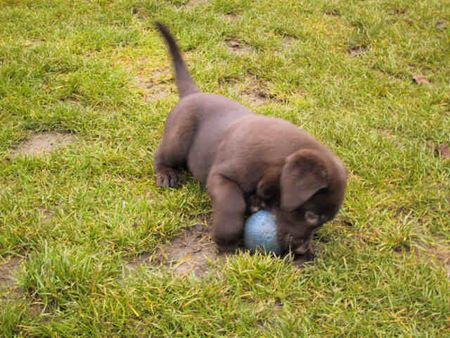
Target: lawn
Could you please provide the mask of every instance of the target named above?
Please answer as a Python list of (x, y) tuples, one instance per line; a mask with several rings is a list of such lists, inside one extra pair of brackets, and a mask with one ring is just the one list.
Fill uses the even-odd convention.
[[(444, 0), (327, 1), (269, 0), (176, 0), (68, 1), (0, 0), (0, 336), (105, 337), (121, 336), (338, 337), (442, 337), (448, 334), (450, 209), (449, 36), (450, 3)], [(209, 198), (197, 182), (186, 174), (181, 189), (157, 189), (152, 157), (162, 135), (166, 115), (178, 100), (165, 46), (153, 26), (155, 19), (166, 23), (177, 37), (196, 82), (202, 90), (226, 95), (265, 115), (281, 117), (307, 130), (339, 155), (351, 172), (345, 204), (338, 217), (321, 229), (315, 242), (316, 259), (299, 269), (287, 258), (245, 253), (202, 260), (201, 273), (177, 269), (159, 254), (200, 226), (204, 233), (212, 207)], [(196, 255), (188, 251), (183, 260)]]

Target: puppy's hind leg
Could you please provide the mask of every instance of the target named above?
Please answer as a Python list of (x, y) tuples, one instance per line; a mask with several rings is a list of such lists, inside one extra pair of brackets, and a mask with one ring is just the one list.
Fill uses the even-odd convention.
[(179, 172), (181, 167), (185, 165), (189, 150), (194, 134), (194, 122), (192, 116), (186, 115), (182, 116), (183, 112), (178, 111), (175, 109), (170, 115), (167, 122), (164, 135), (160, 145), (155, 155), (156, 181), (158, 187), (178, 187), (180, 183), (180, 177)]

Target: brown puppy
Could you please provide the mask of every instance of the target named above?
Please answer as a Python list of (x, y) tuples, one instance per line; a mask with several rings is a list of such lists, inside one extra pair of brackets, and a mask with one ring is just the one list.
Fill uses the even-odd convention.
[(179, 183), (179, 170), (187, 167), (192, 174), (206, 186), (213, 202), (213, 234), (215, 242), (222, 248), (234, 247), (241, 241), (244, 225), (244, 218), (250, 201), (259, 201), (268, 206), (277, 217), (279, 242), (283, 249), (301, 255), (309, 253), (311, 239), (318, 227), (335, 217), (343, 201), (347, 178), (346, 169), (340, 160), (328, 149), (303, 130), (284, 120), (257, 115), (240, 104), (218, 95), (201, 93), (190, 76), (175, 40), (165, 25), (157, 22), (156, 26), (163, 36), (169, 48), (175, 70), (175, 78), (181, 100), (168, 116), (163, 138), (155, 156), (157, 185), (163, 187), (176, 187)]

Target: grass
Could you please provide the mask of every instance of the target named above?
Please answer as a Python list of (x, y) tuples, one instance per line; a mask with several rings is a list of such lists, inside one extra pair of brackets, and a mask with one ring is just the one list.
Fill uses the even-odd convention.
[[(0, 261), (22, 258), (22, 265), (16, 269), (17, 287), (0, 287), (0, 336), (236, 336), (241, 337), (406, 336), (441, 337), (448, 334), (449, 295), (448, 272), (450, 161), (434, 153), (437, 147), (449, 141), (449, 9), (447, 1), (400, 0), (390, 1), (239, 1), (229, 0), (191, 1), (128, 0), (116, 1), (26, 1), (0, 0)], [(197, 182), (188, 177), (180, 190), (159, 190), (155, 185), (152, 155), (160, 139), (167, 113), (177, 102), (164, 45), (152, 26), (155, 18), (168, 24), (179, 39), (197, 84), (205, 91), (223, 94), (251, 106), (260, 114), (281, 117), (303, 127), (332, 149), (344, 160), (351, 173), (345, 205), (338, 218), (323, 228), (316, 243), (318, 259), (298, 271), (287, 259), (242, 253), (217, 262), (203, 278), (180, 277), (156, 266), (125, 272), (124, 266), (133, 258), (153, 251), (158, 243), (168, 241), (185, 228), (202, 221), (211, 209), (210, 201)], [(39, 132), (73, 133), (75, 142), (43, 156), (10, 156), (19, 143)], [(417, 84), (412, 81), (414, 75), (424, 75), (431, 83)]]

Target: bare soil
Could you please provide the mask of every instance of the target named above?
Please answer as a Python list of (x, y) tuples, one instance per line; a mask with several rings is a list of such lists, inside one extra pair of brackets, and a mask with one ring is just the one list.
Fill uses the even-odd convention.
[(51, 152), (57, 149), (74, 142), (75, 140), (75, 136), (71, 134), (56, 132), (47, 132), (43, 133), (38, 133), (33, 135), (20, 144), (19, 144), (17, 148), (13, 151), (12, 156), (14, 158), (18, 156), (40, 156)]
[(163, 99), (169, 96), (173, 93), (169, 84), (172, 80), (171, 72), (169, 67), (165, 67), (163, 68), (154, 70), (150, 75), (144, 75), (136, 76), (135, 80), (138, 86), (144, 90), (144, 96), (146, 101), (150, 102)]
[(368, 49), (368, 47), (363, 45), (359, 45), (357, 46), (353, 46), (348, 49), (348, 52), (349, 56), (353, 57), (357, 57), (360, 56), (365, 53)]
[(127, 266), (130, 270), (142, 264), (151, 265), (158, 264), (166, 267), (172, 270), (175, 274), (182, 275), (194, 274), (199, 277), (207, 273), (210, 267), (210, 263), (218, 258), (218, 254), (216, 245), (212, 240), (210, 236), (208, 227), (202, 224), (198, 224), (185, 230), (177, 237), (169, 243), (158, 246), (154, 254), (149, 254), (143, 255), (129, 263)]
[(204, 5), (208, 3), (208, 0), (190, 0), (186, 5), (187, 8), (192, 8), (200, 5)]
[(16, 286), (16, 282), (15, 275), (20, 265), (21, 261), (22, 260), (18, 257), (12, 257), (5, 263), (1, 263), (0, 266), (0, 289), (10, 289), (15, 287)]
[(245, 43), (236, 39), (231, 39), (226, 42), (226, 43), (230, 51), (240, 55), (247, 54), (252, 52), (252, 48), (248, 45)]

